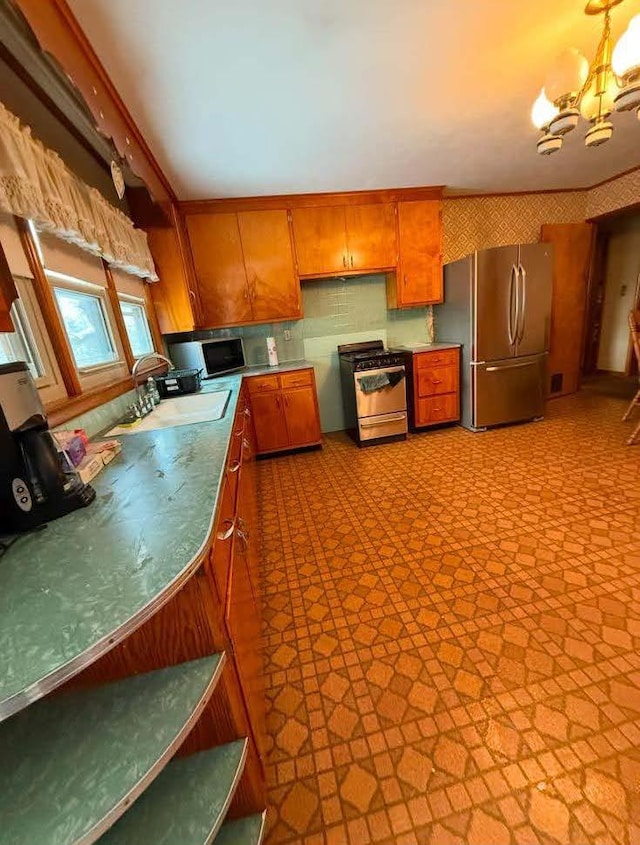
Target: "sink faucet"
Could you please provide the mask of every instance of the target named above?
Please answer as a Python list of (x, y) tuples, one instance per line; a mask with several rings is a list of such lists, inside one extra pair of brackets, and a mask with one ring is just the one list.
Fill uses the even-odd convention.
[(140, 365), (144, 362), (151, 359), (159, 359), (167, 363), (170, 370), (175, 369), (174, 365), (170, 359), (159, 353), (155, 352), (151, 352), (136, 359), (133, 365), (131, 372), (132, 378), (135, 380)]

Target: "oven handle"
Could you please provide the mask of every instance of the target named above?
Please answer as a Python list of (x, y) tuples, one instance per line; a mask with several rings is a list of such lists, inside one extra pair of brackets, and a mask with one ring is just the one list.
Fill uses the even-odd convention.
[(406, 412), (392, 416), (385, 416), (385, 420), (368, 422), (361, 421), (359, 423), (362, 428), (375, 427), (388, 424), (387, 423), (406, 420), (407, 416)]
[(397, 366), (376, 368), (378, 369), (362, 370), (354, 373), (355, 380), (359, 380), (362, 376), (376, 375), (382, 373), (390, 373), (401, 372), (405, 375), (405, 365), (399, 365)]

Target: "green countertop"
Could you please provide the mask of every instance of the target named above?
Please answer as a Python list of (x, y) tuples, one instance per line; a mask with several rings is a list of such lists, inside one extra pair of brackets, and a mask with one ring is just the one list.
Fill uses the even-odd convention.
[(37, 702), (0, 725), (0, 841), (5, 845), (89, 845), (97, 840), (160, 773), (190, 729), (210, 697), (224, 665), (224, 656), (215, 655), (98, 687), (51, 696)]
[(147, 842), (157, 845), (206, 845), (213, 841), (221, 825), (242, 773), (246, 757), (247, 739), (234, 742), (171, 762), (145, 792), (100, 840), (100, 845), (140, 845)]
[(192, 573), (212, 528), (242, 376), (235, 375), (204, 383), (204, 391), (232, 390), (225, 417), (221, 420), (137, 434), (121, 438), (122, 452), (93, 482), (98, 496), (93, 504), (49, 524), (42, 532), (22, 537), (0, 561), (0, 719), (6, 718), (58, 686), (130, 633), (178, 589)]

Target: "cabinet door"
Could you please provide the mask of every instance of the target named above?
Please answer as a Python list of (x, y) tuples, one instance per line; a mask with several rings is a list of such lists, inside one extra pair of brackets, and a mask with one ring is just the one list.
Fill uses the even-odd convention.
[(441, 204), (439, 200), (398, 202), (399, 263), (397, 275), (397, 307), (404, 307), (442, 302), (443, 296), (442, 259)]
[(149, 286), (161, 331), (167, 333), (193, 330), (196, 322), (195, 292), (190, 290), (185, 267), (180, 249), (180, 242), (175, 228), (151, 228), (147, 230), (148, 242), (160, 281)]
[(297, 208), (291, 211), (298, 270), (299, 276), (313, 276), (340, 272), (348, 269), (348, 262), (344, 206), (333, 206), (331, 207)]
[(288, 319), (298, 319), (301, 315), (301, 305), (300, 284), (295, 271), (288, 216), (285, 210), (268, 210), (238, 213), (238, 222), (251, 301), (253, 320), (257, 322)]
[(345, 206), (349, 269), (366, 270), (387, 269), (397, 266), (396, 207), (393, 203), (379, 204)]
[(279, 390), (271, 392), (251, 394), (251, 406), (258, 453), (268, 452), (288, 448), (288, 436), (284, 419), (282, 394)]
[(294, 448), (319, 442), (321, 437), (317, 403), (315, 390), (313, 386), (308, 387), (292, 388), (283, 391), (284, 410), (289, 446)]
[(186, 223), (193, 260), (202, 312), (201, 322), (203, 327), (213, 327), (247, 323), (253, 320), (237, 215), (231, 214), (201, 214), (187, 216)]

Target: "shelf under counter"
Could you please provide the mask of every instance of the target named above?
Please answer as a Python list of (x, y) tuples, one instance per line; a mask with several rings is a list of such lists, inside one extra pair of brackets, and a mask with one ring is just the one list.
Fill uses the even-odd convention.
[(239, 740), (171, 762), (147, 790), (100, 840), (100, 845), (136, 845), (146, 842), (186, 845), (206, 845), (214, 840), (221, 826), (244, 767), (247, 749), (247, 740)]
[(263, 813), (227, 822), (222, 827), (218, 835), (215, 840), (216, 845), (261, 845), (264, 836), (266, 823), (266, 813)]
[(225, 417), (221, 420), (137, 434), (122, 439), (122, 452), (93, 482), (98, 494), (94, 503), (47, 525), (44, 530), (22, 536), (0, 561), (0, 720), (7, 718), (62, 684), (104, 654), (150, 617), (184, 585), (201, 563), (210, 542), (242, 377), (238, 375), (218, 379), (203, 390), (232, 390)]
[(97, 687), (55, 695), (34, 704), (0, 725), (0, 758), (3, 762), (0, 778), (0, 812), (3, 845), (87, 845), (96, 841), (122, 814), (162, 771), (197, 720), (220, 678), (224, 662), (224, 654), (207, 657)]

